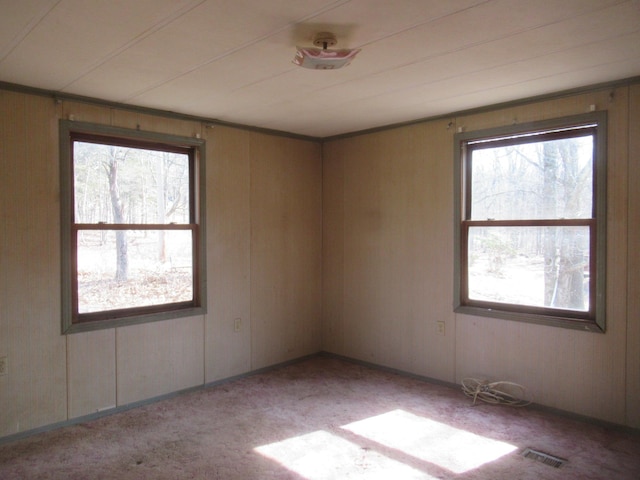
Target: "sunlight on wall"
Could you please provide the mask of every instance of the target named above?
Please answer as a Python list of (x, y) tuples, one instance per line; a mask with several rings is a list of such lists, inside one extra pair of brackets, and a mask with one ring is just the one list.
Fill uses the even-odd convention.
[(435, 478), (402, 463), (388, 458), (376, 452), (362, 447), (330, 433), (325, 431), (317, 431), (255, 448), (260, 454), (277, 462), (285, 467), (309, 480), (318, 480), (342, 478), (359, 479), (373, 479), (386, 480), (394, 478), (431, 480)]
[(343, 426), (342, 428), (380, 444), (403, 452), (414, 457), (439, 466), (455, 473), (462, 473), (482, 466), (516, 450), (516, 446), (484, 437), (400, 410), (396, 410), (387, 413)]

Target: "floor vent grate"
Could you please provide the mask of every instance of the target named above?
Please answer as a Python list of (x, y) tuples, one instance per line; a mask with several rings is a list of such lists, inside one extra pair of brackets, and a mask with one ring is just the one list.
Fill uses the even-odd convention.
[(526, 448), (522, 454), (525, 458), (529, 458), (540, 462), (553, 467), (558, 468), (567, 462), (567, 460), (546, 453), (531, 449), (532, 448)]

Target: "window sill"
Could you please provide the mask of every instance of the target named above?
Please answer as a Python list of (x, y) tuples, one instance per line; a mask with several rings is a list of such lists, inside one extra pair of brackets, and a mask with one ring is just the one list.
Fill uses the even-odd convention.
[(455, 313), (475, 316), (488, 317), (498, 319), (516, 321), (535, 324), (562, 328), (599, 333), (605, 332), (593, 321), (558, 316), (506, 311), (492, 308), (485, 308), (473, 306), (457, 306), (454, 310)]
[(207, 313), (206, 307), (193, 307), (176, 310), (124, 317), (102, 320), (80, 322), (64, 324), (62, 334), (71, 334), (135, 325), (173, 319), (203, 315)]

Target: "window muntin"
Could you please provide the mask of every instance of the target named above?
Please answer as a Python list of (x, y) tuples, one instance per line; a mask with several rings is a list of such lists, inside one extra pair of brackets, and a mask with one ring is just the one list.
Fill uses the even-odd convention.
[(204, 196), (204, 144), (201, 140), (120, 129), (77, 122), (62, 121), (61, 126), (61, 167), (63, 242), (63, 331), (67, 333), (197, 314), (205, 311), (203, 228)]
[(604, 330), (604, 163), (606, 118), (602, 113), (549, 122), (548, 129), (541, 125), (514, 126), (492, 131), (456, 135), (459, 164), (456, 183), (460, 200), (457, 213), (458, 227), (456, 247), (459, 259), (456, 270), (456, 311), (577, 328)]

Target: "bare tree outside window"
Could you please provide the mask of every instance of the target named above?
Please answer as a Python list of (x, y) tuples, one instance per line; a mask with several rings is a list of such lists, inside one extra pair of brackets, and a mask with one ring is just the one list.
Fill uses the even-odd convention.
[[(472, 262), (469, 266), (469, 297), (481, 300), (588, 311), (589, 230), (580, 226), (488, 226), (471, 227), (469, 249)], [(494, 220), (563, 219), (589, 218), (591, 214), (593, 141), (591, 135), (576, 138), (474, 150), (472, 160), (471, 219), (490, 221)]]
[[(144, 306), (191, 301), (193, 297), (192, 233), (190, 229), (173, 230), (166, 227), (176, 225), (189, 226), (189, 156), (185, 154), (89, 142), (75, 141), (74, 146), (74, 182), (76, 223), (100, 226), (78, 229), (77, 258), (78, 290), (77, 297), (79, 313), (85, 313)], [(105, 198), (109, 200), (110, 209), (101, 205)]]
[(585, 123), (571, 128), (556, 128), (546, 131), (515, 133), (496, 137), (463, 139), (462, 167), (459, 188), (462, 199), (460, 221), (460, 307), (484, 308), (488, 312), (501, 311), (594, 321), (596, 312), (598, 232), (596, 190), (598, 124)]
[[(120, 196), (118, 174), (119, 166), (121, 162), (126, 161), (126, 156), (127, 150), (119, 152), (116, 147), (110, 146), (106, 146), (106, 159), (103, 164), (108, 178), (109, 194), (111, 202), (113, 218), (113, 223), (121, 224), (125, 223), (124, 218), (124, 206)], [(116, 271), (115, 280), (118, 282), (127, 282), (128, 276), (127, 230), (118, 230), (116, 233)]]
[(62, 332), (66, 334), (202, 314), (206, 312), (205, 187), (206, 144), (202, 139), (60, 119), (61, 251)]

